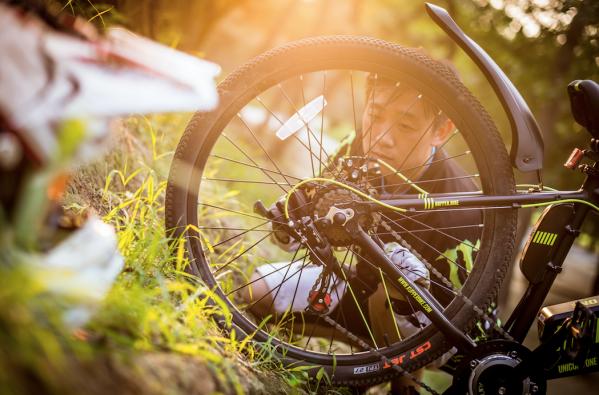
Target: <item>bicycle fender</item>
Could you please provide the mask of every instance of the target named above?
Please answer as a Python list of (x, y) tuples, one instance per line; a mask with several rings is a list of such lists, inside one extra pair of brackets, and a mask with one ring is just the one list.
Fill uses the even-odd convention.
[(543, 166), (544, 142), (538, 124), (523, 97), (503, 71), (487, 53), (484, 49), (462, 31), (446, 10), (441, 7), (426, 2), (425, 8), (432, 20), (455, 42), (459, 45), (481, 70), (493, 88), (501, 103), (509, 119), (512, 132), (512, 143), (510, 154), (512, 166), (523, 172), (527, 172), (541, 170)]

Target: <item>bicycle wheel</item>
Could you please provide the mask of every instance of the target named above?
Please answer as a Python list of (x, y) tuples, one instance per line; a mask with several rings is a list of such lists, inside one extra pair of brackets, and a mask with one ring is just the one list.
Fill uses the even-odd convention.
[[(397, 374), (392, 365), (411, 371), (432, 362), (450, 348), (436, 328), (422, 319), (403, 333), (396, 324), (417, 317), (414, 305), (395, 309), (397, 295), (386, 288), (382, 299), (364, 298), (351, 286), (357, 267), (368, 268), (371, 276), (380, 274), (342, 230), (322, 232), (343, 272), (332, 279), (326, 289), (333, 300), (328, 316), (363, 340), (356, 345), (342, 330), (327, 325), (323, 317), (305, 312), (306, 301), (319, 280), (309, 241), (301, 240), (290, 251), (280, 248), (281, 239), (273, 239), (272, 221), (251, 211), (258, 199), (269, 205), (293, 188), (311, 187), (293, 208), (318, 218), (328, 215), (333, 205), (389, 193), (411, 195), (435, 192), (501, 194), (515, 193), (513, 176), (505, 148), (490, 117), (449, 68), (418, 51), (371, 38), (339, 36), (306, 39), (271, 50), (240, 67), (219, 85), (220, 105), (213, 113), (197, 113), (187, 126), (173, 159), (166, 195), (166, 227), (176, 237), (184, 237), (191, 263), (188, 271), (200, 277), (229, 306), (236, 333), (253, 334), (255, 340), (272, 347), (286, 364), (322, 367), (337, 384), (363, 385), (385, 381)], [(367, 224), (368, 232), (386, 247), (395, 240), (414, 256), (440, 270), (422, 278), (445, 309), (443, 314), (460, 329), (467, 331), (479, 316), (457, 291), (483, 309), (493, 301), (512, 256), (516, 216), (514, 209), (459, 210), (433, 204), (410, 213), (393, 213), (375, 210)], [(391, 123), (377, 119), (377, 111), (393, 110), (396, 103), (410, 123), (400, 116)], [(258, 279), (269, 283), (267, 305), (251, 295)], [(395, 334), (379, 333), (386, 325), (375, 326), (373, 317), (380, 307), (379, 322), (393, 322)], [(315, 181), (297, 186), (306, 178), (337, 180), (337, 184)], [(391, 282), (382, 276), (374, 295)], [(430, 118), (429, 125), (417, 129), (411, 125)], [(402, 155), (388, 154), (395, 144)], [(390, 361), (382, 363), (381, 354)]]

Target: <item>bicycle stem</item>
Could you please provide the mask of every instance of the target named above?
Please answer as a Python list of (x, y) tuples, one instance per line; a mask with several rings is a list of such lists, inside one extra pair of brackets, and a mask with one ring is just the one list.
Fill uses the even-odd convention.
[(476, 346), (474, 341), (452, 324), (442, 313), (443, 308), (426, 289), (421, 288), (405, 275), (400, 269), (396, 267), (386, 254), (380, 247), (362, 228), (358, 226), (354, 233), (355, 239), (365, 252), (370, 255), (383, 271), (387, 275), (392, 279), (397, 279), (392, 284), (407, 300), (412, 299), (419, 308), (430, 320), (445, 336), (449, 342), (455, 346), (461, 353), (470, 353)]

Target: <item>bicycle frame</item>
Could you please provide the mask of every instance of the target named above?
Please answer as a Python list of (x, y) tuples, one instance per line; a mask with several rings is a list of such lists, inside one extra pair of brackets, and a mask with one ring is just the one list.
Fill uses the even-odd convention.
[[(557, 275), (561, 272), (563, 263), (590, 209), (590, 204), (595, 205), (599, 204), (599, 163), (594, 163), (590, 168), (589, 174), (578, 191), (529, 192), (510, 195), (486, 195), (480, 192), (466, 193), (453, 193), (422, 195), (381, 195), (381, 202), (393, 207), (404, 209), (409, 213), (415, 212), (483, 209), (510, 209), (542, 205), (552, 206), (569, 203), (572, 214), (566, 217), (559, 225), (559, 229), (551, 239), (551, 251), (543, 261), (537, 261), (533, 267), (523, 268), (530, 284), (505, 325), (506, 331), (516, 342), (521, 343), (524, 339), (535, 319)], [(386, 274), (398, 280), (393, 286), (407, 298), (411, 298), (415, 304), (462, 354), (472, 353), (478, 346), (444, 317), (442, 308), (429, 293), (426, 289), (420, 288), (401, 273), (390, 261), (378, 244), (359, 228), (354, 234), (356, 241), (367, 251)], [(542, 221), (539, 220), (530, 236), (529, 243), (523, 254), (522, 263), (530, 253), (532, 238)], [(382, 209), (377, 202), (363, 202), (358, 204), (363, 207)], [(548, 352), (544, 349), (534, 353)], [(540, 363), (546, 362), (541, 359)]]
[[(563, 191), (520, 193), (513, 195), (485, 195), (481, 193), (461, 194), (454, 193), (448, 194), (437, 194), (417, 195), (387, 196), (383, 195), (380, 200), (384, 203), (391, 206), (402, 209), (406, 209), (410, 212), (428, 211), (433, 210), (439, 211), (448, 210), (480, 208), (516, 208), (525, 207), (530, 204), (545, 203), (556, 201), (575, 200), (590, 200), (590, 192), (582, 189), (578, 191)], [(370, 206), (374, 206), (378, 203), (371, 202), (361, 203)]]
[[(486, 195), (481, 192), (408, 195), (381, 194), (378, 202), (367, 201), (357, 204), (364, 209), (381, 208), (380, 202), (409, 213), (432, 211), (487, 209), (511, 209), (549, 205), (555, 203), (572, 203), (574, 214), (565, 225), (564, 230), (552, 241), (554, 246), (546, 264), (538, 267), (542, 281), (531, 283), (506, 325), (507, 333), (517, 341), (522, 342), (553, 283), (573, 242), (580, 232), (580, 228), (590, 209), (588, 203), (596, 205), (599, 201), (599, 175), (591, 173), (578, 191), (537, 191), (507, 195)], [(522, 171), (541, 171), (543, 155), (543, 142), (538, 125), (525, 101), (506, 75), (485, 51), (464, 33), (443, 8), (427, 3), (426, 8), (429, 15), (468, 55), (477, 65), (491, 84), (502, 104), (511, 123), (513, 142), (511, 156), (513, 166)], [(362, 229), (354, 229), (353, 234), (355, 239), (374, 259), (390, 278), (396, 278), (401, 286), (393, 284), (407, 298), (411, 298), (419, 308), (460, 351), (466, 353), (470, 352), (477, 346), (472, 340), (452, 325), (442, 314), (442, 308), (426, 290), (421, 289), (402, 274), (390, 261), (379, 246)], [(591, 167), (594, 172), (597, 168), (597, 162)]]

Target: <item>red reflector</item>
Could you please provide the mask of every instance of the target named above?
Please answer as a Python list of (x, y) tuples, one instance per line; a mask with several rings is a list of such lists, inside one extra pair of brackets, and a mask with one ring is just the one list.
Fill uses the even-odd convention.
[(576, 169), (577, 166), (583, 157), (584, 156), (584, 152), (578, 148), (575, 148), (570, 155), (564, 166), (565, 167), (572, 170)]

